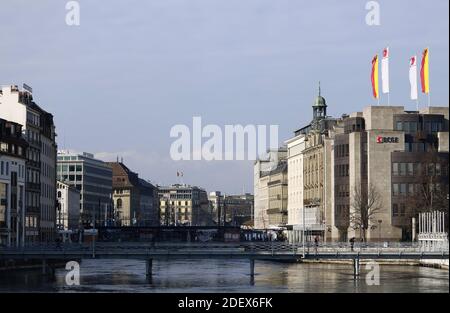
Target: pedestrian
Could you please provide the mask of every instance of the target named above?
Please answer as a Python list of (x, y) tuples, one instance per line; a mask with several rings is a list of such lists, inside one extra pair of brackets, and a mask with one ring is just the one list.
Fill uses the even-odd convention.
[(354, 245), (355, 239), (353, 236), (350, 240), (351, 251), (353, 252), (354, 250)]
[(319, 243), (319, 239), (318, 236), (315, 236), (314, 243), (315, 241), (315, 252), (317, 255)]

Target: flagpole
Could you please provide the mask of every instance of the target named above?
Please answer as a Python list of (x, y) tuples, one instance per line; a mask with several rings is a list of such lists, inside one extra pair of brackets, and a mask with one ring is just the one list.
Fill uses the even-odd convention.
[(430, 84), (430, 60), (429, 62), (430, 58), (430, 50), (428, 46), (427, 48), (427, 55), (428, 71), (428, 95), (427, 93), (428, 97), (428, 107), (430, 107), (430, 89), (431, 91)]

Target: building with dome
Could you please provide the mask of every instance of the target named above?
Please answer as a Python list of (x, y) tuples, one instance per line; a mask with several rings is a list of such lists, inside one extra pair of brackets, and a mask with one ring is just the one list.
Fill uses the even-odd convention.
[(319, 85), (318, 94), (313, 103), (312, 108), (312, 119), (310, 123), (294, 132), (294, 137), (286, 141), (287, 149), (288, 175), (288, 225), (290, 240), (295, 241), (300, 241), (302, 234), (306, 234), (310, 237), (318, 236), (323, 237), (329, 236), (327, 229), (330, 228), (330, 221), (327, 222), (327, 217), (331, 216), (331, 212), (326, 212), (326, 203), (331, 195), (326, 188), (326, 181), (331, 179), (331, 169), (327, 169), (328, 163), (325, 162), (326, 150), (331, 148), (325, 144), (328, 138), (328, 132), (338, 121), (338, 119), (328, 116), (326, 100), (321, 93), (320, 82)]

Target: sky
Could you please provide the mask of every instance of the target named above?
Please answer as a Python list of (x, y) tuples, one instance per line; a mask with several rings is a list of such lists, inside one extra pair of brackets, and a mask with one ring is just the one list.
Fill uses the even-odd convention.
[[(170, 137), (170, 129), (178, 123), (192, 127), (193, 116), (201, 116), (203, 124), (217, 124), (220, 128), (227, 124), (279, 125), (279, 144), (293, 136), (293, 131), (308, 124), (313, 116), (311, 106), (317, 94), (318, 80), (328, 105), (328, 115), (336, 116), (362, 110), (365, 106), (377, 104), (371, 96), (370, 71), (372, 58), (386, 46), (390, 47), (390, 104), (415, 109), (415, 103), (409, 99), (408, 60), (413, 55), (419, 56), (426, 46), (430, 51), (430, 85), (432, 105), (449, 106), (449, 4), (448, 0), (414, 1), (408, 0), (380, 1), (380, 25), (370, 26), (366, 24), (366, 1), (239, 0), (80, 0), (80, 26), (67, 26), (66, 21), (66, 0), (0, 0), (0, 84), (30, 84), (36, 102), (55, 116), (58, 148), (89, 152), (106, 161), (115, 161), (118, 155), (130, 169), (156, 184), (186, 183), (202, 187), (209, 191), (219, 190), (225, 193), (253, 192), (253, 161), (172, 161), (169, 152), (174, 139)], [(426, 96), (420, 95), (420, 106), (426, 106)], [(177, 170), (184, 173), (182, 179), (176, 177)], [(381, 104), (386, 104), (387, 98), (382, 94)]]

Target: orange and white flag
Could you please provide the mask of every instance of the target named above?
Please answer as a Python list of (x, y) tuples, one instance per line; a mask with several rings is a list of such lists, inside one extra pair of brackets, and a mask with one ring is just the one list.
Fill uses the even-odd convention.
[(429, 52), (427, 47), (423, 52), (421, 66), (421, 73), (420, 71), (421, 80), (422, 92), (426, 94), (430, 93), (429, 92)]
[(371, 81), (372, 85), (373, 97), (377, 99), (379, 98), (379, 88), (378, 69), (378, 55), (375, 55), (373, 59), (372, 60), (372, 64)]

